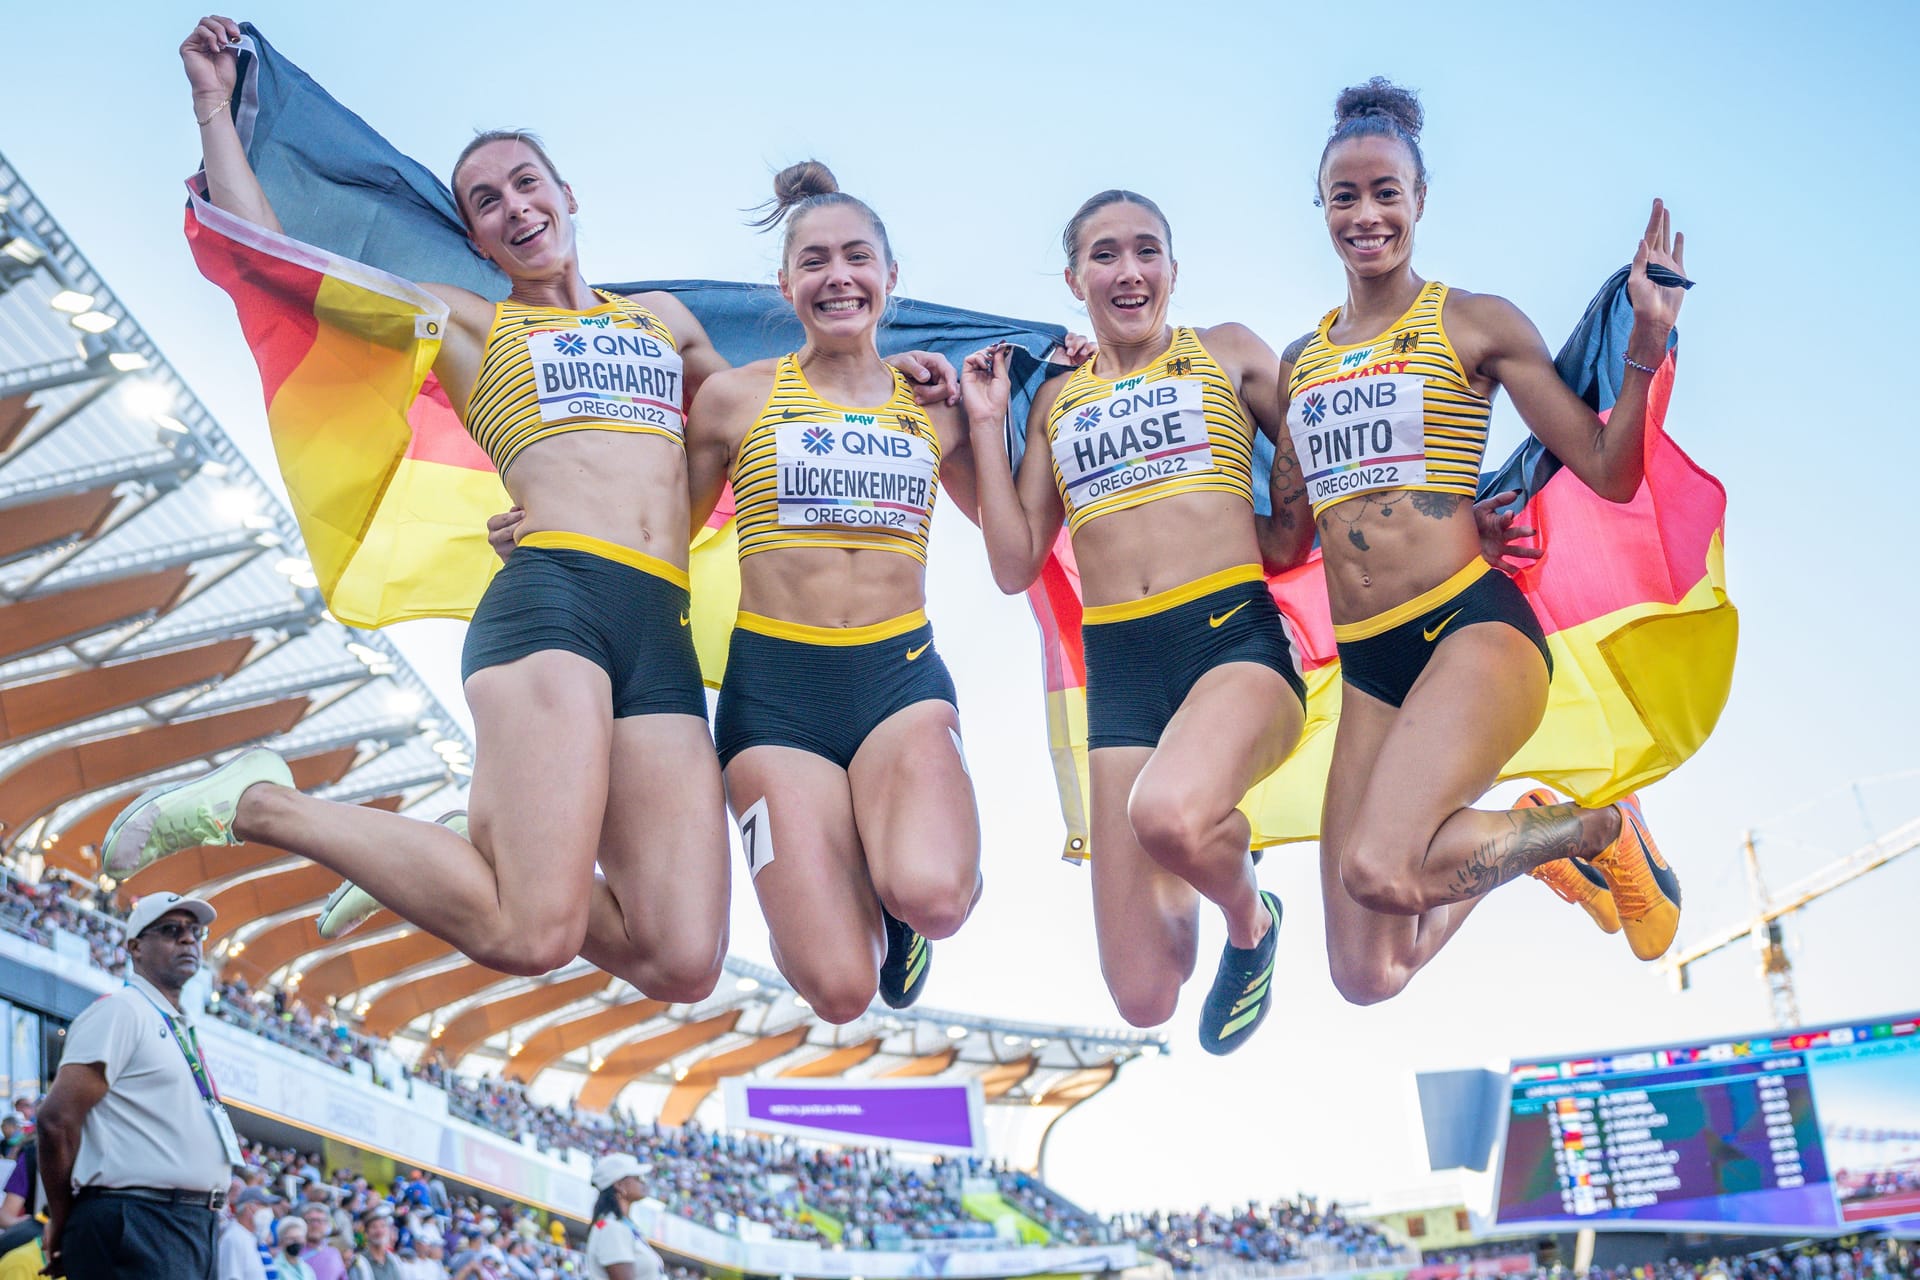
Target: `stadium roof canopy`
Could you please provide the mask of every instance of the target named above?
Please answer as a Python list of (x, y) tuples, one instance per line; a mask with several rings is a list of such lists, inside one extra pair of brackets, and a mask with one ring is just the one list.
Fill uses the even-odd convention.
[[(197, 771), (259, 742), (286, 754), (303, 789), (329, 798), (407, 812), (457, 807), (471, 771), (472, 743), (387, 638), (341, 625), (326, 612), (293, 519), (2, 155), (0, 159), (0, 847), (11, 864), (98, 880), (97, 845), (112, 817), (138, 789)], [(185, 852), (132, 878), (126, 891), (197, 890), (221, 911), (209, 950), (227, 976), (294, 983), (306, 998), (353, 1016), (368, 1034), (439, 1046), (453, 1063), (563, 1086), (591, 1110), (613, 1103), (678, 1124), (729, 1074), (979, 1077), (990, 1100), (1020, 1104), (1019, 1117), (996, 1107), (1001, 1151), (1031, 1160), (1050, 1121), (1108, 1084), (1125, 1061), (1164, 1046), (1157, 1034), (1015, 1024), (941, 1011), (875, 1012), (842, 1028), (821, 1023), (773, 971), (733, 959), (716, 995), (696, 1006), (662, 1005), (582, 964), (539, 979), (510, 978), (474, 964), (385, 911), (345, 940), (323, 944), (311, 918), (337, 880), (319, 866), (264, 845)]]

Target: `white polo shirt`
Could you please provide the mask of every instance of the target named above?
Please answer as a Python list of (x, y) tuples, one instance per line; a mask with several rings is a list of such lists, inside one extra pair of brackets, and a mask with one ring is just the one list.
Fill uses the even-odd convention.
[(193, 1021), (189, 1014), (175, 1009), (161, 991), (135, 973), (124, 988), (97, 1001), (76, 1018), (68, 1032), (62, 1063), (100, 1064), (109, 1086), (106, 1094), (86, 1117), (73, 1170), (73, 1187), (140, 1187), (197, 1191), (225, 1190), (232, 1175), (221, 1141), (186, 1058), (160, 1011), (164, 1008), (184, 1034)]
[(586, 1272), (590, 1280), (608, 1280), (608, 1264), (631, 1263), (633, 1280), (659, 1280), (665, 1274), (661, 1260), (631, 1220), (609, 1215), (595, 1221), (590, 1232), (585, 1257)]

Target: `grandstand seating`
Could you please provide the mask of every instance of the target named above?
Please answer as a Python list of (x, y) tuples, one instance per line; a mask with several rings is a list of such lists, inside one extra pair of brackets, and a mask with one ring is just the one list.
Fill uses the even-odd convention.
[[(774, 1238), (848, 1248), (896, 1249), (926, 1242), (995, 1241), (995, 1230), (963, 1205), (963, 1187), (984, 1180), (1055, 1242), (1077, 1245), (1130, 1238), (1179, 1267), (1194, 1268), (1214, 1258), (1280, 1262), (1315, 1256), (1366, 1263), (1392, 1250), (1381, 1236), (1307, 1200), (1221, 1216), (1206, 1210), (1108, 1223), (1088, 1214), (1028, 1173), (981, 1160), (897, 1161), (888, 1151), (855, 1147), (821, 1148), (789, 1139), (711, 1132), (694, 1122), (673, 1129), (640, 1120), (614, 1107), (604, 1114), (540, 1104), (517, 1081), (459, 1075), (431, 1053), (414, 1066), (398, 1065), (399, 1072), (446, 1091), (450, 1114), (548, 1152), (580, 1151), (593, 1158), (612, 1150), (632, 1152), (646, 1165), (648, 1194), (669, 1212), (732, 1235), (755, 1223)], [(237, 979), (216, 985), (207, 1011), (223, 1021), (341, 1069), (398, 1061), (330, 1011), (312, 1012), (293, 991), (251, 986)], [(84, 883), (56, 876), (34, 885), (0, 871), (0, 927), (49, 947), (61, 932), (85, 938), (94, 965), (116, 970), (125, 964), (123, 937), (108, 895)]]

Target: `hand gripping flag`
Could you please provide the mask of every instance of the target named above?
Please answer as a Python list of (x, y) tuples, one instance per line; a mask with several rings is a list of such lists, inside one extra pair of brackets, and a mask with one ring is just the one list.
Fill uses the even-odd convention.
[[(430, 371), (446, 319), (445, 305), (411, 281), (451, 283), (496, 300), (509, 291), (505, 276), (472, 252), (450, 193), (425, 167), (405, 156), (271, 47), (252, 24), (245, 24), (232, 111), (244, 148), (287, 234), (274, 234), (213, 207), (197, 188), (185, 216), (188, 239), (201, 271), (231, 295), (261, 373), (275, 451), (320, 586), (336, 618), (368, 628), (422, 616), (469, 617), (499, 563), (485, 541), (485, 520), (510, 504), (492, 464), (465, 431)], [(958, 364), (967, 352), (1006, 340), (1023, 348), (1015, 367), (1017, 410), (1023, 414), (1045, 371), (1025, 350), (1045, 352), (1064, 334), (1060, 328), (898, 298), (879, 337), (883, 350), (936, 349)], [(777, 355), (800, 345), (800, 324), (774, 289), (761, 286), (690, 280), (609, 285), (612, 292), (671, 291), (690, 307), (722, 354), (736, 363)], [(692, 569), (696, 639), (708, 683), (719, 681), (739, 591), (730, 493), (695, 542)]]
[[(1521, 493), (1519, 524), (1533, 527), (1543, 556), (1515, 576), (1542, 621), (1555, 663), (1547, 713), (1534, 735), (1502, 771), (1502, 778), (1535, 777), (1588, 806), (1603, 805), (1665, 776), (1697, 751), (1715, 726), (1730, 689), (1739, 621), (1726, 590), (1723, 553), (1725, 492), (1717, 480), (1690, 460), (1664, 429), (1678, 344), (1671, 344), (1649, 390), (1643, 484), (1630, 504), (1603, 501), (1532, 438), (1480, 483), (1481, 498), (1512, 490)], [(1303, 664), (1308, 693), (1306, 729), (1296, 753), (1244, 800), (1256, 847), (1316, 839), (1342, 688), (1318, 547), (1305, 563), (1268, 581)], [(1064, 534), (1030, 594), (1042, 632), (1049, 732), (1067, 831), (1066, 859), (1087, 857), (1088, 774), (1078, 578)], [(1632, 318), (1624, 268), (1605, 283), (1555, 361), (1562, 379), (1604, 418), (1617, 394)], [(1271, 465), (1271, 444), (1257, 440), (1256, 469)], [(1267, 494), (1256, 485), (1256, 503), (1265, 513)]]

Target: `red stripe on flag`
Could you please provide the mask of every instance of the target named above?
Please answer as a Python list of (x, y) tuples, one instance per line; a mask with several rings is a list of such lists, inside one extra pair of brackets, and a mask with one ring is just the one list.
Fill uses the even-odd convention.
[(314, 270), (269, 255), (250, 252), (226, 237), (201, 227), (190, 206), (185, 216), (185, 230), (194, 258), (202, 273), (229, 294), (234, 303), (245, 339), (259, 366), (266, 402), (270, 407), (280, 387), (309, 353), (320, 327), (313, 308), (324, 277)]
[(408, 410), (407, 419), (411, 432), (406, 458), (483, 471), (494, 471), (491, 460), (473, 439), (451, 406), (448, 395), (436, 375), (429, 373), (418, 396)]

